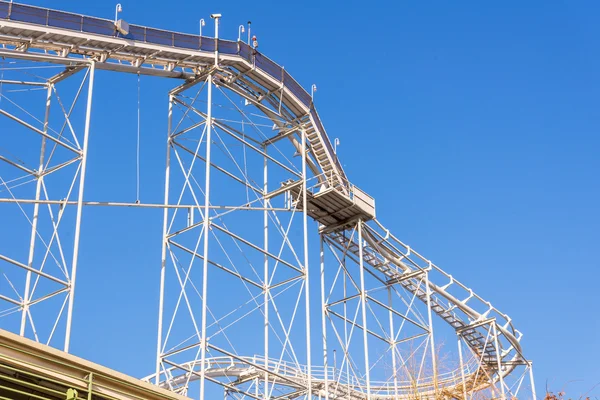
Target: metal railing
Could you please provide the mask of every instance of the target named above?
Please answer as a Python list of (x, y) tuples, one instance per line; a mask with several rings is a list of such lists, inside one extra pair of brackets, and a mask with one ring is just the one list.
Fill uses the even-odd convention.
[[(254, 372), (259, 380), (265, 373), (264, 369), (271, 373), (270, 380), (276, 380), (278, 376), (289, 379), (299, 385), (305, 384), (308, 380), (309, 369), (306, 365), (298, 364), (260, 356), (234, 358), (229, 356), (206, 358), (205, 370), (207, 374), (214, 374), (231, 377), (238, 374)], [(434, 392), (451, 388), (462, 388), (464, 374), (465, 384), (477, 377), (479, 365), (476, 358), (472, 357), (465, 363), (462, 372), (459, 368), (437, 375), (414, 379), (398, 379), (394, 382), (393, 376), (385, 381), (370, 380), (371, 393), (381, 397), (393, 397), (397, 395), (412, 395), (416, 389), (421, 393)], [(310, 370), (313, 383), (322, 383), (328, 380), (331, 393), (342, 389), (364, 394), (368, 393), (366, 379), (349, 374), (339, 368), (319, 366), (312, 366)], [(190, 371), (198, 371), (201, 366), (201, 361), (192, 361), (177, 367), (171, 367), (162, 373), (168, 375), (170, 382), (174, 382), (179, 378), (183, 381), (193, 381), (199, 379), (198, 374), (191, 374)], [(154, 374), (142, 380), (150, 382), (154, 379)], [(180, 375), (172, 374), (177, 371), (181, 371)], [(282, 378), (279, 378), (281, 384), (285, 384)]]
[[(376, 235), (378, 240), (384, 240), (394, 247), (392, 247), (405, 262), (408, 265), (414, 269), (424, 269), (431, 270), (447, 280), (446, 282), (437, 282), (438, 285), (448, 291), (452, 288), (458, 288), (462, 293), (457, 301), (464, 306), (473, 306), (477, 307), (476, 312), (484, 317), (494, 316), (498, 325), (501, 329), (515, 338), (517, 342), (521, 339), (521, 334), (514, 326), (510, 317), (499, 310), (468, 287), (459, 281), (432, 262), (401, 241), (392, 234), (379, 221), (375, 220), (375, 226), (379, 228), (379, 232), (371, 228), (371, 232)], [(460, 296), (455, 291), (453, 297)], [(474, 304), (476, 302), (480, 303), (478, 307)]]
[(329, 189), (335, 189), (344, 194), (353, 202), (358, 205), (366, 211), (371, 210), (374, 218), (375, 204), (375, 199), (351, 183), (344, 177), (338, 175), (331, 171), (328, 173), (322, 173), (307, 180), (307, 189), (311, 194), (315, 195), (322, 191)]
[(345, 175), (314, 106), (312, 96), (282, 67), (247, 44), (240, 41), (232, 41), (157, 29), (131, 24), (127, 35), (122, 35), (116, 28), (114, 21), (77, 14), (59, 11), (0, 0), (0, 19), (15, 21), (117, 38), (123, 38), (145, 43), (206, 52), (214, 52), (217, 48), (220, 53), (230, 55), (239, 56), (274, 79), (300, 101), (308, 109), (314, 127), (334, 163), (338, 173), (345, 179)]

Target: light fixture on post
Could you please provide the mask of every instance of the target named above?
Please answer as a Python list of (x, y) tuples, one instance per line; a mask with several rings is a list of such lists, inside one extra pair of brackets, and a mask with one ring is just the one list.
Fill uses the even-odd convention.
[(121, 13), (123, 9), (122, 10), (122, 6), (119, 2), (116, 6), (115, 11), (115, 16), (114, 23), (116, 28), (118, 32), (125, 36), (129, 34), (129, 24), (125, 21), (121, 19), (118, 19), (119, 13)]
[(202, 34), (202, 29), (205, 25), (205, 21), (202, 17), (199, 21), (199, 47), (201, 50)]
[(115, 24), (117, 23), (118, 19), (118, 15), (121, 11), (122, 13), (122, 6), (119, 2), (116, 6), (115, 11), (115, 18), (114, 20)]
[(241, 38), (241, 34), (245, 32), (245, 30), (244, 25), (240, 25), (238, 31), (238, 42), (242, 40)]
[(311, 98), (315, 99), (314, 98), (314, 94), (317, 90), (317, 88), (316, 84), (313, 84), (311, 87)]
[(205, 25), (205, 21), (203, 18), (199, 20), (199, 33), (201, 37), (202, 35), (202, 29)]
[(335, 138), (334, 141), (334, 154), (338, 155), (337, 154), (337, 146), (340, 145), (340, 141), (339, 138)]

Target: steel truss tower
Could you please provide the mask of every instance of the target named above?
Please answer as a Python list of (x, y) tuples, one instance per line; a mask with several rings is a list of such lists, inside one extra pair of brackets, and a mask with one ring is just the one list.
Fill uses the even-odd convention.
[[(163, 209), (162, 256), (155, 273), (160, 282), (156, 362), (146, 380), (167, 389), (196, 398), (206, 399), (224, 395), (233, 398), (407, 399), (535, 397), (532, 364), (523, 354), (520, 334), (511, 319), (458, 280), (396, 238), (375, 218), (375, 200), (348, 181), (315, 108), (312, 94), (303, 89), (287, 71), (245, 43), (219, 39), (217, 17), (214, 39), (131, 25), (125, 38), (111, 21), (0, 1), (0, 131), (0, 213), (2, 218), (0, 258), (5, 285), (0, 285), (1, 327), (68, 350), (70, 336), (83, 206), (159, 207)], [(168, 95), (164, 200), (162, 204), (99, 203), (83, 199), (95, 69), (164, 77), (178, 81)], [(17, 243), (30, 242), (27, 252)]]
[[(277, 186), (286, 179), (295, 179), (304, 186), (307, 170), (306, 157), (288, 158), (290, 147), (298, 146), (302, 155), (307, 153), (306, 141), (297, 122), (286, 118), (286, 113), (276, 111), (280, 116), (267, 124), (254, 121), (257, 110), (254, 95), (232, 92), (228, 87), (231, 75), (214, 65), (193, 81), (170, 91), (165, 196), (163, 256), (161, 274), (161, 298), (156, 383), (166, 382), (172, 389), (186, 392), (191, 381), (200, 381), (200, 391), (209, 391), (209, 383), (221, 385), (228, 391), (255, 397), (257, 392), (275, 394), (311, 390), (273, 370), (272, 363), (309, 364), (311, 359), (302, 357), (310, 346), (310, 321), (306, 307), (309, 301), (307, 232), (308, 216), (304, 210), (291, 206), (298, 198), (285, 198), (286, 192)], [(227, 372), (252, 369), (257, 372), (237, 383), (238, 373)], [(283, 130), (289, 130), (290, 143), (271, 139)], [(179, 379), (173, 379), (181, 370), (186, 374)], [(305, 331), (306, 335), (292, 335), (297, 330)]]
[[(11, 306), (2, 311), (8, 325), (23, 335), (27, 334), (44, 343), (51, 343), (68, 351), (72, 316), (79, 244), (94, 77), (94, 63), (86, 60), (70, 63), (68, 68), (47, 63), (44, 57), (34, 56), (25, 60), (4, 58), (0, 62), (1, 75), (0, 110), (4, 135), (0, 157), (0, 189), (3, 206), (4, 245), (0, 250), (4, 284), (0, 286), (0, 298)], [(23, 242), (27, 236), (29, 248), (24, 252), (11, 243), (13, 239)], [(44, 79), (34, 70), (43, 68), (55, 73)], [(42, 323), (36, 324), (39, 316)]]

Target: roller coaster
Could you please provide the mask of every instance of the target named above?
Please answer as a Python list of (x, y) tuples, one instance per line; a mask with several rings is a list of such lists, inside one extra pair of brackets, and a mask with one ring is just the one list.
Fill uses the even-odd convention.
[[(0, 0), (0, 214), (4, 220), (0, 262), (6, 283), (0, 286), (1, 328), (21, 335), (4, 334), (0, 349), (0, 389), (2, 398), (65, 398), (58, 395), (72, 389), (89, 399), (212, 398), (225, 395), (234, 398), (411, 399), (536, 397), (531, 360), (526, 359), (521, 344), (522, 335), (509, 317), (463, 283), (397, 238), (376, 217), (374, 199), (349, 181), (314, 104), (315, 88), (308, 92), (285, 69), (258, 51), (256, 44), (219, 38), (220, 15), (214, 14), (215, 37), (180, 33), (130, 24), (119, 18), (109, 20)], [(157, 208), (163, 210), (162, 255), (154, 270), (160, 288), (155, 366), (146, 366), (149, 375), (140, 381), (116, 374), (98, 384), (91, 376), (110, 376), (114, 373), (69, 357), (82, 219), (87, 207)], [(86, 174), (90, 137), (93, 133), (93, 97), (97, 71), (158, 77), (176, 82), (168, 94), (164, 203), (129, 202), (84, 200)], [(448, 337), (458, 345), (449, 350)], [(78, 368), (61, 369), (68, 362)], [(14, 245), (28, 240), (28, 247)]]

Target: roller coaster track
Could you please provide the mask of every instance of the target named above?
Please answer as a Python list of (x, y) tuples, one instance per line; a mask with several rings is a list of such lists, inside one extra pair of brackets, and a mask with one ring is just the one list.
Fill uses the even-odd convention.
[[(480, 390), (511, 374), (516, 366), (529, 363), (523, 355), (520, 343), (522, 334), (514, 327), (510, 318), (452, 276), (396, 238), (374, 216), (374, 201), (348, 181), (313, 103), (312, 96), (297, 83), (287, 71), (245, 43), (159, 30), (130, 24), (128, 36), (124, 37), (116, 32), (114, 21), (0, 1), (0, 57), (41, 61), (64, 64), (70, 72), (91, 64), (100, 69), (183, 79), (190, 85), (213, 73), (215, 83), (247, 98), (277, 125), (278, 134), (267, 142), (289, 139), (299, 152), (302, 144), (290, 134), (302, 130), (309, 143), (310, 155), (307, 164), (317, 178), (308, 198), (311, 217), (320, 223), (324, 240), (366, 266), (373, 275), (388, 285), (399, 285), (429, 306), (432, 311), (453, 328), (471, 349), (479, 367), (467, 362), (464, 369), (414, 382), (403, 382), (395, 390), (387, 384), (372, 382), (369, 394), (365, 384), (328, 367), (319, 372), (313, 367), (312, 387), (315, 391), (332, 398), (361, 399), (388, 399), (399, 395), (408, 398), (418, 392), (422, 398), (434, 398), (440, 391), (451, 397), (463, 398), (463, 393)], [(206, 373), (210, 376), (233, 376), (239, 381), (263, 378), (262, 372), (235, 357), (207, 358)], [(298, 389), (300, 394), (307, 381), (306, 370), (296, 366), (262, 359), (273, 379)], [(174, 368), (170, 380), (160, 385), (177, 390), (181, 382), (189, 381), (190, 375), (177, 375)], [(361, 224), (364, 246), (348, 232), (349, 227), (357, 223)], [(300, 199), (302, 186), (288, 181), (281, 187)], [(192, 371), (201, 367), (196, 361), (185, 366)], [(426, 272), (428, 276), (426, 288), (418, 284)], [(323, 385), (326, 376), (330, 383), (327, 394)], [(302, 201), (297, 201), (296, 206), (301, 209)], [(431, 291), (429, 304), (427, 291)]]
[[(440, 394), (452, 397), (460, 397), (460, 393), (456, 392), (457, 381), (461, 380), (461, 371), (457, 370), (448, 372), (437, 377), (437, 381), (435, 385), (431, 377), (417, 381), (409, 381), (401, 382), (395, 387), (389, 382), (371, 382), (371, 393), (368, 397), (366, 382), (347, 375), (342, 371), (337, 371), (331, 367), (312, 370), (312, 378), (313, 391), (323, 397), (346, 399), (378, 399), (413, 398), (417, 395), (424, 399), (431, 398), (439, 398)], [(216, 357), (207, 359), (206, 373), (212, 378), (225, 377), (234, 378), (239, 382), (259, 379), (263, 379), (263, 371), (253, 367), (248, 367), (248, 363), (264, 365), (272, 375), (272, 381), (292, 388), (296, 390), (294, 397), (301, 396), (307, 383), (307, 366), (300, 366), (271, 359), (266, 362), (263, 358), (256, 356), (239, 360), (229, 357)], [(166, 371), (170, 377), (169, 381), (162, 382), (159, 386), (176, 392), (187, 385), (190, 381), (198, 380), (198, 376), (192, 373), (180, 374), (173, 367)], [(477, 362), (472, 360), (465, 366), (465, 380), (469, 389), (486, 384), (487, 377), (478, 374)], [(200, 366), (196, 363), (189, 363), (183, 366), (191, 371), (197, 370)], [(329, 383), (329, 392), (325, 392), (325, 375)], [(153, 381), (153, 375), (142, 379), (148, 382)]]

